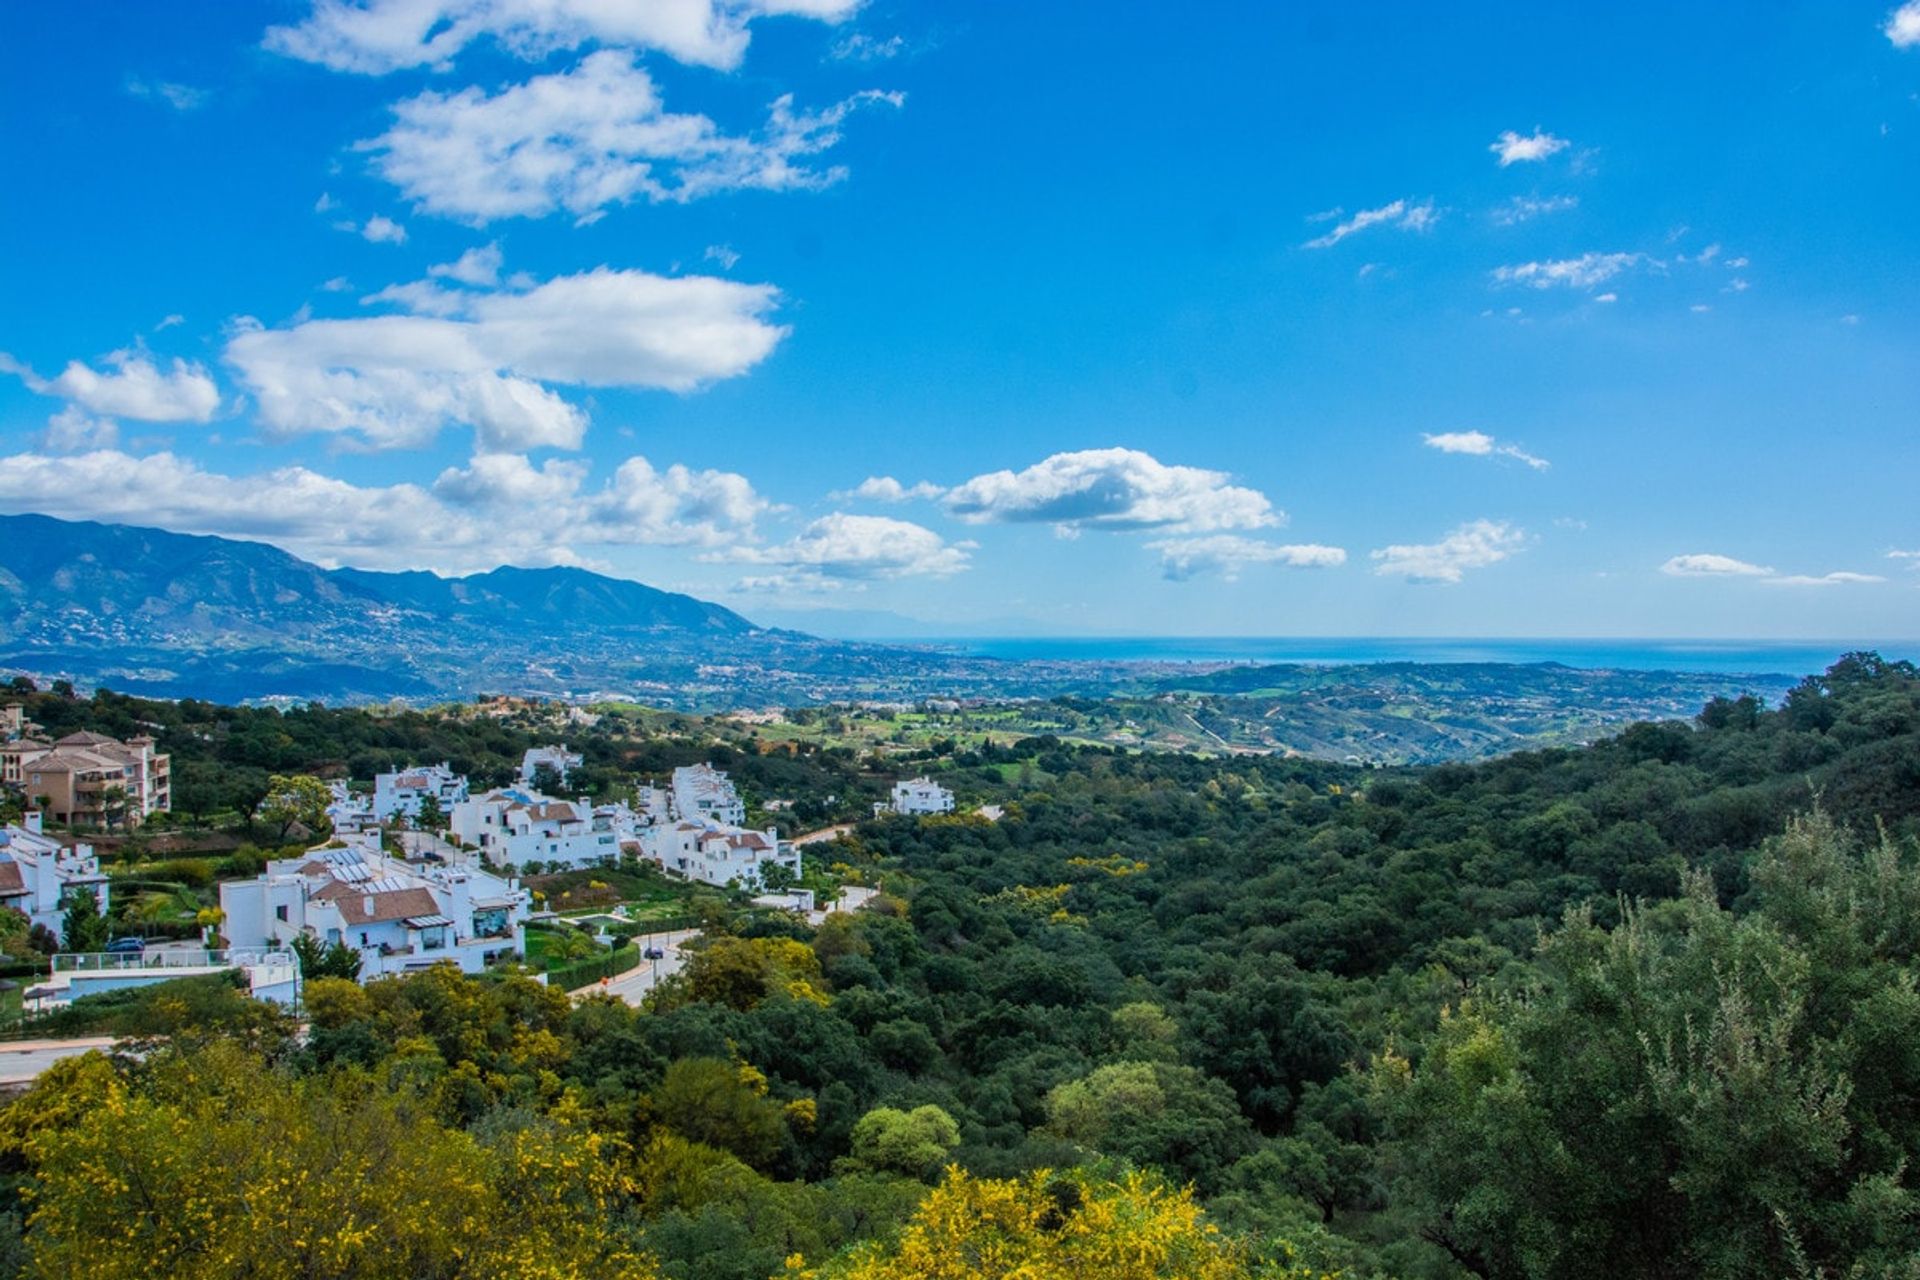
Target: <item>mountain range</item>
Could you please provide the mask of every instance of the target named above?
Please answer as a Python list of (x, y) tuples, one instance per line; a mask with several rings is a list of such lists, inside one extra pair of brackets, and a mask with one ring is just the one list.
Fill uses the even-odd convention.
[(278, 696), (335, 700), (454, 697), (494, 690), (536, 695), (634, 697), (670, 705), (719, 705), (856, 696), (903, 681), (946, 689), (942, 674), (982, 664), (919, 651), (842, 643), (757, 625), (720, 605), (575, 568), (502, 568), (460, 579), (429, 573), (325, 569), (266, 544), (32, 515), (0, 516), (0, 667), (159, 696), (192, 696), (228, 701)]

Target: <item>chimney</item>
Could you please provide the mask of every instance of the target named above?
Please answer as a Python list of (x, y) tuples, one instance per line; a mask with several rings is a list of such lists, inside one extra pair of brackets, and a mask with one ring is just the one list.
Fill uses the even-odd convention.
[(34, 835), (43, 834), (43, 813), (37, 809), (31, 809), (24, 816), (25, 829)]

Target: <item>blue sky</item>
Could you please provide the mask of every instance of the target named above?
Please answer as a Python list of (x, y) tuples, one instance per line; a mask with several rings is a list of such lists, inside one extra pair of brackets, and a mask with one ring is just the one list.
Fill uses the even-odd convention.
[(0, 204), (0, 508), (262, 539), (323, 562), (465, 573), (503, 563), (578, 563), (788, 619), (822, 608), (1070, 634), (1564, 635), (1909, 638), (1919, 633), (1920, 440), (1920, 3), (1631, 6), (1448, 5), (960, 6), (849, 0), (663, 0), (620, 7), (575, 0), (291, 0), (276, 4), (12, 5), (0, 10), (0, 107), (11, 198)]

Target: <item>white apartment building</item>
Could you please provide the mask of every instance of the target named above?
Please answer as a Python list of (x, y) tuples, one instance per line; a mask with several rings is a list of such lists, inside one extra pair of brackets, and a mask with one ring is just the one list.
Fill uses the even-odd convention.
[(584, 765), (584, 757), (578, 753), (569, 752), (564, 744), (530, 748), (525, 752), (518, 776), (521, 784), (526, 787), (534, 787), (537, 771), (543, 764), (551, 769), (557, 777), (561, 786), (565, 786), (572, 770)]
[(675, 816), (680, 820), (702, 822), (738, 827), (745, 823), (745, 806), (727, 774), (705, 763), (677, 768), (672, 773), (671, 788)]
[(624, 804), (590, 809), (576, 802), (555, 799), (530, 790), (496, 789), (453, 806), (449, 832), (462, 844), (477, 847), (491, 864), (521, 867), (533, 861), (581, 866), (594, 865), (619, 858), (622, 837), (631, 838), (638, 822)]
[(640, 834), (641, 853), (669, 871), (706, 884), (758, 890), (764, 883), (764, 869), (770, 865), (782, 865), (797, 877), (801, 872), (801, 853), (793, 845), (779, 841), (777, 830), (752, 831), (732, 826), (685, 820), (646, 828)]
[(90, 844), (65, 845), (42, 832), (40, 813), (26, 814), (25, 826), (10, 824), (0, 830), (0, 906), (13, 907), (27, 916), (32, 924), (43, 926), (64, 944), (66, 898), (74, 889), (92, 889), (103, 915), (111, 906), (108, 878), (100, 873), (98, 861)]
[(414, 866), (381, 853), (376, 836), (318, 847), (297, 858), (272, 861), (256, 880), (222, 883), (220, 897), (225, 934), (235, 948), (284, 947), (303, 934), (325, 945), (340, 941), (360, 952), (362, 981), (414, 972), (438, 963), (453, 962), (464, 972), (478, 973), (494, 955), (524, 953), (524, 929), (532, 895), (516, 881), (470, 866)]
[(399, 816), (417, 819), (423, 800), (429, 795), (434, 796), (443, 815), (450, 813), (454, 806), (467, 800), (469, 792), (467, 778), (453, 772), (446, 761), (436, 765), (416, 767), (376, 776), (373, 806), (374, 821), (387, 821)]
[(929, 815), (953, 812), (955, 805), (953, 793), (924, 775), (913, 779), (896, 782), (892, 789), (890, 804), (874, 806), (876, 813), (889, 811), (904, 815)]

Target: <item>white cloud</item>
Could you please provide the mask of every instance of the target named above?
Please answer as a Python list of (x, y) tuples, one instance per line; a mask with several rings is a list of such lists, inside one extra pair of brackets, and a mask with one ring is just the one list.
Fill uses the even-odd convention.
[(429, 91), (395, 105), (393, 128), (359, 146), (373, 154), (375, 169), (423, 210), (479, 223), (506, 217), (540, 217), (562, 210), (589, 221), (607, 207), (634, 200), (685, 202), (722, 191), (816, 189), (839, 181), (845, 169), (808, 167), (803, 161), (837, 145), (844, 120), (862, 105), (903, 103), (901, 95), (866, 90), (819, 111), (796, 111), (790, 94), (772, 102), (765, 127), (753, 136), (729, 135), (707, 116), (668, 113), (652, 79), (629, 52), (602, 49), (567, 71), (541, 76), (491, 95), (472, 85), (451, 95)]
[(1597, 295), (1594, 300), (1597, 302), (1608, 303), (1617, 302), (1619, 295), (1614, 292), (1607, 292)]
[(343, 276), (337, 276), (324, 281), (319, 287), (323, 292), (338, 293), (351, 291), (353, 287), (349, 279)]
[(1008, 469), (976, 476), (946, 493), (948, 511), (967, 522), (1044, 523), (1074, 529), (1157, 529), (1201, 531), (1271, 527), (1284, 521), (1266, 497), (1253, 489), (1231, 485), (1226, 473), (1185, 466), (1169, 466), (1141, 451), (1111, 448), (1055, 454), (1017, 473)]
[(1772, 586), (1801, 587), (1817, 587), (1879, 583), (1886, 581), (1882, 576), (1848, 571), (1836, 571), (1821, 575), (1781, 574), (1772, 568), (1717, 554), (1696, 553), (1672, 557), (1661, 566), (1661, 572), (1671, 576), (1748, 578)]
[(835, 60), (865, 62), (891, 59), (905, 52), (906, 42), (903, 37), (897, 35), (883, 39), (856, 31), (839, 41), (831, 48), (830, 55)]
[(1693, 577), (1706, 576), (1730, 576), (1763, 577), (1774, 575), (1773, 569), (1722, 555), (1707, 553), (1692, 553), (1672, 557), (1661, 566), (1661, 572), (1671, 576)]
[(1531, 136), (1523, 136), (1514, 131), (1504, 131), (1488, 149), (1497, 156), (1500, 167), (1506, 167), (1516, 163), (1542, 161), (1570, 146), (1568, 141), (1536, 128)]
[(106, 520), (269, 542), (319, 563), (466, 572), (507, 564), (581, 564), (581, 548), (636, 545), (720, 546), (752, 535), (753, 518), (767, 506), (742, 476), (675, 466), (658, 472), (643, 458), (629, 458), (604, 486), (589, 487), (584, 464), (556, 459), (536, 469), (523, 457), (481, 456), (464, 468), (447, 470), (428, 488), (409, 483), (362, 487), (294, 465), (243, 477), (219, 474), (169, 452), (138, 456), (110, 449), (64, 457), (27, 453), (0, 458), (0, 511), (46, 511), (52, 494), (63, 518)]
[(154, 326), (154, 331), (159, 332), (185, 323), (185, 317), (180, 313), (170, 313)]
[(1536, 470), (1544, 470), (1550, 467), (1550, 462), (1515, 445), (1500, 443), (1484, 432), (1472, 431), (1423, 434), (1424, 444), (1441, 452), (1479, 456), (1503, 456), (1513, 458)]
[(1908, 0), (1889, 14), (1883, 30), (1888, 39), (1898, 48), (1912, 48), (1920, 45), (1920, 0)]
[(1237, 535), (1217, 534), (1202, 537), (1153, 541), (1146, 545), (1160, 553), (1163, 576), (1179, 582), (1203, 575), (1216, 575), (1229, 582), (1237, 580), (1242, 570), (1248, 565), (1275, 564), (1297, 568), (1335, 567), (1345, 563), (1348, 554), (1342, 548), (1317, 544), (1274, 544)]
[[(1351, 236), (1374, 226), (1385, 225), (1405, 230), (1426, 231), (1438, 220), (1439, 215), (1431, 199), (1415, 204), (1403, 198), (1377, 208), (1357, 211), (1351, 218), (1337, 223), (1328, 233), (1304, 243), (1306, 248), (1328, 248)], [(1315, 215), (1309, 221), (1319, 221), (1339, 216), (1339, 210)]]
[(835, 492), (832, 496), (837, 500), (858, 499), (883, 503), (901, 503), (909, 501), (938, 499), (946, 492), (941, 486), (925, 481), (909, 486), (890, 476), (877, 476), (868, 478), (852, 490)]
[(1393, 545), (1371, 552), (1376, 574), (1403, 577), (1415, 581), (1459, 583), (1466, 570), (1485, 567), (1506, 559), (1526, 545), (1525, 532), (1508, 523), (1481, 519), (1457, 527), (1435, 544)]
[(1531, 262), (1497, 267), (1492, 274), (1495, 281), (1502, 284), (1521, 284), (1538, 289), (1561, 287), (1589, 289), (1608, 281), (1642, 262), (1644, 254), (1620, 252), (1607, 253), (1589, 252), (1576, 258)]
[(718, 262), (722, 270), (730, 270), (740, 261), (741, 255), (728, 245), (708, 245), (703, 252), (703, 260)]
[(34, 392), (63, 398), (95, 414), (153, 422), (205, 422), (211, 419), (221, 403), (218, 388), (203, 366), (177, 358), (163, 371), (145, 351), (124, 349), (110, 353), (103, 359), (109, 371), (99, 371), (80, 361), (72, 360), (56, 378), (42, 379), (30, 368), (0, 352), (0, 373), (14, 373)]
[(1818, 587), (1883, 583), (1886, 579), (1882, 576), (1848, 571), (1836, 571), (1821, 575), (1780, 575), (1764, 579), (1769, 585)]
[(1508, 204), (1495, 209), (1492, 215), (1493, 220), (1497, 225), (1510, 226), (1526, 222), (1538, 217), (1572, 209), (1578, 206), (1578, 198), (1569, 194), (1549, 197), (1523, 196), (1512, 197)]
[(852, 14), (863, 0), (652, 0), (620, 2), (605, 0), (315, 0), (311, 14), (297, 25), (269, 28), (264, 45), (273, 51), (342, 71), (378, 74), (409, 67), (428, 66), (443, 70), (465, 46), (489, 36), (516, 56), (534, 60), (590, 42), (657, 50), (683, 63), (729, 69), (739, 66), (749, 42), (749, 23), (764, 16), (788, 14), (834, 23)]
[(476, 287), (490, 287), (498, 284), (503, 255), (497, 243), (467, 250), (454, 262), (429, 266), (428, 273), (431, 278), (451, 279), (456, 282)]
[(586, 416), (545, 385), (654, 388), (686, 393), (714, 380), (737, 376), (765, 358), (788, 331), (765, 319), (779, 299), (774, 288), (698, 276), (674, 278), (602, 268), (525, 288), (478, 292), (410, 288), (390, 293), (417, 313), (341, 320), (309, 320), (281, 329), (249, 328), (230, 338), (225, 354), (257, 401), (257, 419), (269, 434), (284, 437), (306, 432), (338, 433), (362, 448), (423, 446), (448, 424), (476, 427), (482, 452), (580, 445)]
[(179, 83), (159, 81), (148, 81), (131, 77), (127, 82), (127, 92), (138, 98), (161, 101), (176, 110), (184, 112), (193, 110), (203, 105), (209, 96), (207, 91)]
[(944, 577), (966, 570), (972, 543), (949, 544), (937, 533), (918, 524), (893, 518), (833, 513), (814, 520), (790, 541), (769, 547), (739, 547), (706, 558), (777, 567), (780, 574), (745, 579), (740, 586), (754, 590), (821, 590), (840, 584), (923, 576)]
[(118, 441), (118, 427), (112, 420), (93, 416), (76, 405), (69, 404), (51, 417), (39, 440), (39, 448), (54, 453), (73, 453), (113, 447)]
[(407, 235), (405, 228), (400, 224), (382, 215), (373, 215), (359, 230), (359, 234), (371, 243), (384, 243), (401, 244), (406, 241)]

